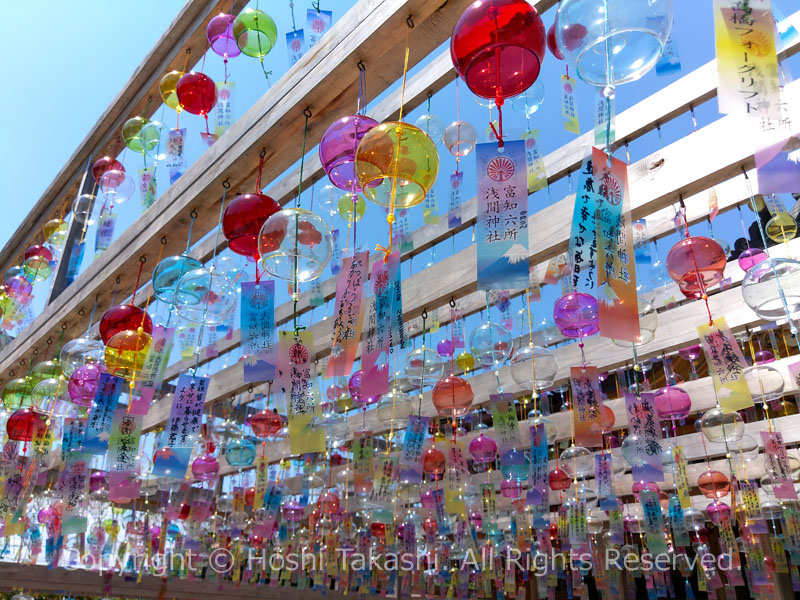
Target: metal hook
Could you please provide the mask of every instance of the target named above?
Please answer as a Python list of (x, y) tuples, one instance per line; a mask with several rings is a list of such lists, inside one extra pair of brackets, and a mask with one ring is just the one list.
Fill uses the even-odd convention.
[(141, 264), (145, 264), (147, 259), (145, 255), (142, 255), (139, 260)]
[(78, 315), (81, 316), (85, 316), (85, 310), (84, 308), (80, 308), (78, 312)]
[(165, 235), (161, 237), (161, 241), (160, 239), (162, 245), (166, 245), (167, 243), (167, 238)]
[(365, 66), (362, 60), (359, 60), (357, 63), (357, 67), (361, 72), (365, 72)]
[(196, 219), (198, 216), (196, 209), (192, 209), (191, 213), (190, 211), (190, 216), (192, 219)]
[(251, 394), (253, 393), (253, 386), (251, 385), (249, 386), (248, 387), (248, 393)]
[(423, 309), (421, 316), (423, 320), (427, 320), (428, 316), (427, 310), (425, 309)]
[(121, 283), (121, 277), (119, 274), (116, 278), (116, 283), (119, 284)]
[(450, 301), (449, 302), (449, 306), (450, 304), (451, 308), (455, 308), (456, 307), (456, 303), (455, 302), (454, 297), (451, 297)]
[(68, 327), (66, 323), (62, 323), (61, 327), (62, 331), (65, 331), (67, 328)]
[(413, 19), (411, 15), (409, 15), (406, 20), (406, 23), (409, 28), (412, 29), (414, 28), (414, 23)]
[(229, 189), (231, 186), (229, 179), (226, 178), (226, 180), (224, 180), (222, 184), (225, 189)]
[(306, 118), (310, 118), (312, 115), (312, 113), (309, 107), (306, 107), (303, 111), (303, 113)]
[(263, 159), (265, 158), (267, 151), (265, 147), (263, 147), (259, 155), (260, 158)]
[(52, 345), (52, 341), (53, 341), (51, 337), (48, 337), (46, 341), (47, 346)]
[(429, 100), (431, 99), (433, 94), (432, 90), (428, 90), (427, 95), (427, 99)]

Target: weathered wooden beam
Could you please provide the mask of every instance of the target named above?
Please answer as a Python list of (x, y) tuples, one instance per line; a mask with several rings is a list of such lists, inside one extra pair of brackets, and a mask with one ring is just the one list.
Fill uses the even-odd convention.
[(41, 197), (33, 206), (22, 224), (12, 235), (0, 251), (0, 271), (4, 272), (10, 267), (21, 262), (24, 251), (40, 233), (44, 224), (58, 215), (65, 206), (69, 209), (77, 191), (86, 163), (105, 155), (114, 155), (122, 149), (120, 133), (123, 122), (135, 115), (153, 116), (160, 104), (159, 82), (162, 76), (172, 70), (182, 70), (187, 59), (189, 69), (203, 58), (207, 44), (206, 31), (208, 23), (216, 14), (233, 9), (235, 15), (247, 5), (247, 0), (208, 0), (188, 0), (116, 97), (98, 120)]
[(230, 181), (233, 190), (249, 187), (254, 178), (261, 149), (267, 149), (263, 178), (269, 181), (281, 173), (299, 158), (304, 130), (303, 111), (309, 107), (313, 114), (307, 137), (309, 144), (316, 144), (329, 123), (344, 113), (352, 112), (355, 102), (354, 86), (359, 72), (356, 65), (361, 60), (376, 74), (370, 88), (380, 94), (401, 76), (407, 27), (406, 21), (410, 14), (415, 21), (409, 65), (413, 66), (446, 40), (455, 22), (469, 2), (465, 0), (451, 0), (443, 5), (436, 0), (363, 0), (351, 10), (258, 101), (127, 230), (75, 281), (73, 293), (60, 297), (30, 324), (25, 333), (5, 348), (0, 355), (0, 371), (5, 371), (16, 357), (28, 352), (64, 323), (69, 327), (79, 320), (76, 311), (98, 292), (100, 307), (108, 306), (116, 276), (122, 277), (121, 290), (131, 290), (137, 271), (131, 267), (141, 255), (151, 256), (141, 276), (146, 280), (151, 276), (159, 239), (166, 235), (165, 255), (181, 252), (191, 210), (198, 210), (193, 231), (202, 236), (216, 225), (223, 181)]

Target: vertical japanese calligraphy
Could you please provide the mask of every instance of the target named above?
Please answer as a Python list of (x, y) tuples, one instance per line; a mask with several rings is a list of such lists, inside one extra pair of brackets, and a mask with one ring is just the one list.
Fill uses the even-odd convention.
[(603, 452), (595, 455), (595, 476), (597, 484), (598, 496), (598, 504), (601, 509), (610, 510), (616, 507), (617, 500), (613, 490), (612, 473), (612, 463), (613, 459), (612, 454)]
[(465, 506), (461, 495), (469, 473), (463, 443), (456, 441), (450, 440), (447, 442), (446, 457), (446, 463), (447, 467), (444, 477), (444, 499), (445, 509), (448, 513), (455, 514), (461, 514), (464, 510)]
[(401, 481), (407, 481), (413, 483), (417, 483), (422, 481), (422, 456), (425, 439), (428, 428), (429, 418), (412, 415), (409, 420), (406, 430), (403, 445), (398, 464), (399, 473)]
[(681, 445), (676, 445), (672, 447), (672, 452), (674, 467), (673, 476), (677, 494), (680, 504), (683, 509), (687, 509), (692, 508), (692, 504), (689, 489), (689, 484), (685, 458)]
[(369, 259), (367, 250), (344, 259), (341, 271), (337, 279), (336, 297), (330, 359), (328, 363), (325, 376), (329, 378), (333, 377), (349, 375), (353, 365), (361, 332), (363, 318), (362, 303), (364, 287)]
[(570, 367), (570, 378), (572, 394), (572, 417), (574, 425), (575, 443), (581, 446), (602, 446), (602, 412), (603, 402), (599, 382), (597, 368), (592, 366)]
[(779, 118), (780, 92), (772, 13), (770, 0), (714, 0), (714, 14), (717, 66), (719, 79), (718, 90), (719, 112), (725, 114), (742, 114), (759, 118)]
[(632, 472), (634, 481), (657, 482), (664, 481), (664, 477), (661, 454), (662, 450), (660, 443), (661, 437), (661, 429), (654, 402), (654, 393), (645, 393), (638, 396), (626, 391), (625, 398), (629, 427), (629, 436), (634, 436), (632, 443), (632, 449), (636, 458), (632, 463)]
[(433, 188), (426, 194), (423, 205), (423, 224), (438, 224), (439, 219), (438, 214), (439, 213), (437, 196)]
[(561, 75), (562, 91), (562, 101), (561, 103), (564, 129), (569, 132), (576, 134), (580, 134), (580, 127), (578, 118), (577, 107), (574, 96), (575, 80), (566, 75)]
[(648, 551), (654, 555), (663, 554), (667, 553), (666, 539), (664, 532), (664, 521), (660, 503), (657, 492), (649, 490), (643, 490), (639, 492), (639, 499), (642, 506), (644, 519), (644, 526)]
[(461, 215), (461, 186), (463, 179), (463, 172), (457, 172), (450, 175), (450, 192), (449, 197), (448, 212), (447, 216), (449, 229), (460, 227), (462, 222)]
[[(509, 454), (521, 446), (517, 417), (514, 402), (514, 394), (495, 394), (490, 396), (490, 403), (495, 433), (495, 438), (501, 463), (505, 467), (511, 466)], [(512, 455), (519, 456), (519, 452)]]
[(142, 416), (134, 415), (123, 409), (118, 409), (114, 414), (109, 442), (109, 461), (108, 465), (109, 491), (109, 499), (113, 501), (138, 499), (139, 495), (140, 482), (135, 473), (136, 463), (142, 424)]
[(332, 20), (332, 11), (320, 10), (310, 7), (307, 11), (306, 31), (308, 32), (307, 44), (309, 49), (315, 45), (326, 31), (330, 28)]
[(593, 148), (592, 153), (595, 183), (597, 252), (599, 257), (597, 294), (599, 307), (599, 335), (617, 340), (641, 343), (645, 341), (640, 339), (639, 315), (637, 299), (632, 225), (630, 215), (630, 198), (628, 190), (627, 169), (625, 163), (615, 158), (611, 158), (611, 167), (608, 166), (607, 156), (603, 151)]
[(538, 145), (539, 134), (539, 130), (528, 130), (522, 134), (522, 138), (525, 142), (526, 169), (528, 185), (528, 194), (532, 194), (537, 191), (543, 189), (548, 186), (545, 164), (543, 155)]
[(718, 316), (712, 325), (705, 323), (697, 327), (699, 336), (720, 405), (721, 410), (726, 413), (736, 411), (753, 406), (753, 400), (744, 376), (745, 360), (737, 343), (724, 318)]
[(387, 262), (377, 261), (373, 266), (370, 279), (372, 285), (374, 296), (370, 301), (366, 311), (366, 323), (362, 345), (362, 397), (374, 397), (389, 391), (389, 355), (392, 343), (398, 341), (393, 338), (391, 329), (392, 317), (395, 313), (395, 286), (399, 277), (399, 253), (394, 252), (389, 257)]
[(576, 193), (567, 258), (567, 262), (571, 270), (572, 282), (572, 288), (576, 291), (596, 295), (595, 282), (595, 273), (597, 258), (596, 212), (598, 202), (595, 190), (593, 151), (584, 158), (581, 166)]
[(772, 487), (775, 497), (786, 500), (797, 500), (797, 494), (794, 485), (792, 472), (789, 466), (789, 460), (786, 448), (781, 433), (777, 431), (772, 432), (766, 431), (761, 431), (760, 433), (763, 444), (773, 483)]
[(392, 485), (396, 469), (396, 459), (389, 456), (384, 456), (380, 459), (378, 471), (375, 476), (375, 480), (369, 497), (370, 503), (382, 506), (390, 506), (392, 502)]
[(157, 477), (170, 477), (176, 479), (183, 479), (186, 473), (194, 444), (202, 426), (205, 397), (208, 389), (209, 379), (183, 372), (179, 377), (173, 399), (170, 415), (163, 432), (162, 447), (156, 454), (152, 474)]
[(218, 93), (218, 100), (215, 108), (216, 116), (215, 114), (214, 134), (217, 139), (225, 133), (230, 128), (234, 121), (233, 102), (235, 83), (230, 80), (225, 82), (216, 82)]
[(372, 490), (373, 464), (374, 438), (372, 432), (366, 431), (362, 431), (356, 435), (353, 441), (353, 461), (354, 487), (355, 493), (368, 493)]
[(548, 440), (544, 423), (539, 423), (530, 427), (531, 455), (529, 481), (529, 487), (525, 504), (542, 509), (549, 505), (548, 488)]
[(166, 158), (164, 166), (168, 169), (170, 184), (174, 183), (182, 174), (186, 167), (185, 148), (186, 128), (172, 129), (168, 132), (166, 151)]
[(175, 332), (175, 327), (166, 327), (157, 323), (153, 328), (152, 340), (146, 355), (141, 373), (141, 378), (136, 382), (138, 391), (140, 395), (138, 399), (131, 401), (129, 412), (142, 415), (147, 414), (156, 392), (160, 385), (169, 358)]
[(123, 380), (107, 373), (102, 373), (98, 382), (96, 394), (89, 416), (83, 442), (83, 451), (91, 455), (103, 455), (107, 450), (113, 416), (120, 397)]
[(241, 337), (243, 350), (246, 355), (243, 362), (244, 382), (253, 382), (274, 381), (275, 375), (276, 357), (274, 303), (274, 281), (270, 280), (255, 282), (242, 282), (241, 287)]
[(526, 289), (528, 282), (528, 258), (529, 254), (527, 178), (525, 164), (525, 142), (518, 140), (505, 143), (501, 150), (495, 142), (476, 145), (476, 155), (478, 182), (476, 243), (477, 247), (477, 272), (478, 290)]
[(72, 453), (68, 458), (61, 473), (58, 490), (62, 503), (62, 516), (61, 535), (86, 532), (87, 518), (83, 514), (82, 505), (89, 482), (89, 463), (91, 456), (85, 453)]
[(314, 409), (315, 407), (313, 393), (314, 371), (313, 334), (309, 329), (296, 333), (289, 331), (279, 331), (279, 345), (278, 366), (280, 374), (279, 383), (285, 394), (288, 420), (289, 438), (292, 453), (325, 452), (325, 430), (313, 426)]

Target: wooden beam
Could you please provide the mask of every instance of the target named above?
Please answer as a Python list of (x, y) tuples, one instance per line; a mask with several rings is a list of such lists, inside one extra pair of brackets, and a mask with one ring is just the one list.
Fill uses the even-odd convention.
[[(77, 191), (86, 163), (105, 155), (115, 156), (122, 148), (120, 133), (123, 122), (135, 115), (152, 116), (160, 105), (159, 83), (162, 76), (172, 70), (183, 70), (187, 55), (189, 69), (203, 58), (206, 45), (206, 31), (208, 23), (217, 13), (231, 11), (231, 2), (227, 0), (188, 0), (125, 85), (98, 120), (41, 197), (33, 206), (22, 224), (12, 235), (0, 251), (0, 272), (5, 272), (9, 267), (21, 263), (24, 251), (40, 233), (44, 224), (58, 215), (66, 205), (68, 210)], [(232, 0), (235, 15), (247, 5), (247, 0)]]
[(71, 328), (78, 319), (77, 310), (99, 293), (101, 309), (109, 304), (116, 275), (122, 278), (121, 290), (131, 290), (137, 271), (131, 267), (140, 256), (150, 256), (142, 275), (146, 281), (151, 275), (159, 239), (166, 235), (165, 255), (182, 252), (190, 211), (197, 210), (194, 232), (202, 236), (216, 226), (223, 181), (230, 181), (233, 191), (249, 188), (255, 176), (260, 151), (265, 148), (267, 152), (263, 178), (268, 181), (276, 177), (299, 158), (303, 129), (303, 111), (309, 107), (313, 114), (307, 137), (309, 144), (316, 144), (329, 124), (343, 113), (352, 112), (355, 102), (354, 88), (359, 72), (356, 65), (361, 59), (375, 75), (370, 88), (379, 94), (396, 81), (403, 71), (402, 54), (406, 39), (406, 20), (410, 14), (415, 21), (409, 66), (414, 65), (445, 41), (457, 19), (469, 4), (469, 0), (451, 0), (443, 5), (437, 0), (361, 0), (259, 100), (129, 228), (74, 282), (74, 293), (60, 297), (30, 324), (26, 332), (0, 352), (0, 372), (7, 370), (14, 357), (28, 352), (64, 323)]

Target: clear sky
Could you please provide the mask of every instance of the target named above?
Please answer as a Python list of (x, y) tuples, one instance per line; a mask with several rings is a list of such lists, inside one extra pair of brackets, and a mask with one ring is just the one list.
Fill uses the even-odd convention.
[(0, 59), (0, 70), (4, 91), (0, 96), (0, 112), (3, 116), (3, 128), (0, 137), (0, 208), (0, 246), (2, 246), (38, 200), (184, 4), (181, 0), (107, 0), (40, 0), (36, 2), (1, 2), (0, 7), (5, 51)]

